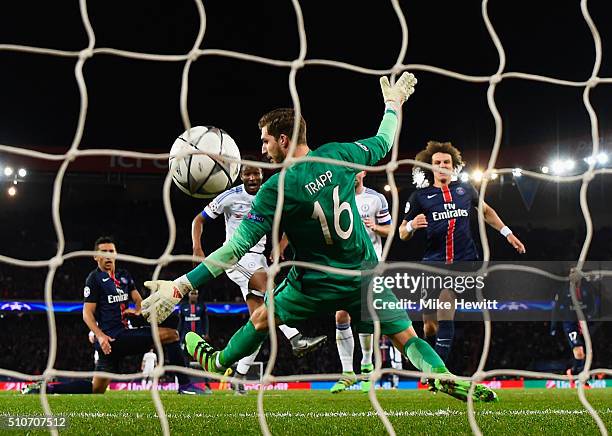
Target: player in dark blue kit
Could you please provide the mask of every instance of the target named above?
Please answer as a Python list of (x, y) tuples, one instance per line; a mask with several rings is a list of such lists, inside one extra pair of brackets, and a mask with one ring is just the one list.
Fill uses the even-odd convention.
[[(88, 275), (84, 292), (83, 318), (88, 327), (93, 331), (96, 337), (95, 347), (100, 352), (95, 371), (116, 372), (123, 356), (146, 353), (153, 345), (153, 338), (150, 326), (145, 326), (133, 329), (128, 328), (128, 315), (140, 315), (140, 306), (142, 299), (130, 274), (124, 270), (115, 270), (115, 257), (94, 256), (98, 267)], [(175, 328), (159, 326), (159, 338), (165, 349), (170, 365), (185, 366), (185, 362), (179, 346), (179, 335)], [(101, 253), (116, 254), (116, 248), (112, 239), (103, 236), (96, 241), (95, 249)], [(193, 386), (186, 375), (177, 373), (179, 384), (179, 393), (192, 394), (200, 393), (199, 389)], [(103, 393), (110, 382), (109, 378), (95, 375), (92, 382), (92, 393)], [(128, 309), (128, 302), (131, 297), (137, 309)]]
[[(448, 265), (458, 261), (474, 261), (480, 258), (470, 230), (470, 217), (478, 204), (478, 193), (471, 184), (453, 181), (450, 172), (458, 172), (463, 165), (460, 151), (449, 142), (444, 143), (429, 141), (426, 148), (417, 154), (415, 160), (430, 164), (434, 167), (433, 171), (426, 169), (419, 169), (425, 178), (422, 188), (416, 190), (410, 197), (406, 205), (405, 216), (399, 228), (400, 238), (408, 241), (417, 229), (427, 229), (427, 247), (422, 261), (443, 262)], [(423, 310), (424, 336), (431, 343), (435, 337), (435, 349), (445, 362), (449, 355), (454, 335), (454, 304), (455, 294), (452, 290), (444, 289), (437, 295), (429, 295), (425, 298), (436, 298), (444, 302), (451, 302), (451, 309)], [(485, 203), (483, 211), (485, 222), (500, 232), (519, 253), (525, 253), (525, 248), (521, 242), (503, 222), (493, 208)], [(448, 171), (443, 173), (440, 169)]]
[[(198, 302), (198, 289), (193, 289), (189, 294), (188, 301), (179, 305), (179, 332), (181, 348), (184, 347), (183, 341), (187, 333), (192, 331), (203, 337), (208, 337), (209, 325), (208, 315), (206, 306), (203, 302)], [(206, 379), (204, 392), (208, 394), (212, 394), (212, 390)]]
[[(181, 349), (184, 349), (183, 339), (185, 339), (185, 335), (190, 332), (194, 332), (203, 337), (208, 337), (208, 313), (206, 309), (206, 305), (202, 302), (198, 302), (198, 289), (193, 289), (189, 294), (189, 301), (182, 303), (179, 307), (179, 325), (178, 329), (180, 338)], [(206, 379), (205, 384), (204, 392), (208, 394), (212, 394), (212, 390)]]
[(204, 303), (198, 302), (198, 290), (195, 289), (189, 292), (189, 301), (182, 303), (179, 307), (179, 326), (180, 342), (182, 343), (185, 336), (189, 331), (192, 331), (203, 337), (208, 336), (209, 324), (206, 305)]
[[(564, 333), (568, 341), (569, 346), (572, 352), (572, 358), (573, 362), (571, 367), (567, 369), (566, 373), (571, 379), (579, 374), (584, 368), (586, 355), (584, 338), (581, 326), (578, 321), (578, 318), (569, 288), (565, 286), (560, 288), (555, 296), (554, 307), (552, 312), (551, 335), (555, 335), (557, 328), (557, 321), (561, 322)], [(596, 317), (600, 309), (600, 289), (601, 283), (593, 284), (594, 279), (588, 280), (582, 277), (575, 290), (576, 298), (586, 320), (591, 334), (595, 331), (591, 320)], [(572, 274), (576, 271), (572, 268), (569, 273)]]
[[(145, 353), (153, 347), (152, 329), (149, 325), (137, 328), (129, 328), (128, 317), (139, 317), (142, 299), (131, 276), (128, 271), (115, 268), (116, 246), (110, 237), (101, 237), (96, 240), (94, 247), (97, 252), (110, 254), (111, 257), (93, 256), (98, 266), (87, 276), (84, 295), (83, 319), (95, 336), (94, 346), (100, 356), (95, 365), (95, 371), (117, 373), (121, 362), (125, 356)], [(69, 383), (50, 384), (46, 390), (50, 393), (104, 393), (112, 379), (96, 374), (91, 382), (80, 381)], [(185, 361), (179, 346), (179, 335), (176, 329), (159, 325), (159, 337), (171, 365), (185, 366)], [(179, 383), (179, 393), (190, 394), (201, 394), (201, 390), (190, 383), (190, 379), (186, 375), (176, 373)], [(39, 393), (40, 383), (33, 385), (22, 393)], [(128, 307), (130, 299), (135, 303), (135, 310)]]

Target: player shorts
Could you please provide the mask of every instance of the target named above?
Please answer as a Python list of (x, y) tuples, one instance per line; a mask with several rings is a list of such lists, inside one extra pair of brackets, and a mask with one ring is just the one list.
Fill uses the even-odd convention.
[[(361, 290), (358, 288), (351, 292), (343, 293), (330, 293), (313, 290), (309, 292), (303, 292), (294, 284), (285, 279), (274, 290), (274, 300), (275, 314), (282, 324), (294, 327), (298, 323), (323, 314), (334, 315), (337, 310), (346, 310), (350, 315), (353, 323), (359, 333), (373, 333), (374, 329), (373, 322), (366, 317), (362, 317)], [(386, 309), (377, 311), (381, 324), (381, 333), (387, 335), (392, 335), (408, 329), (412, 324), (405, 310), (397, 309)], [(387, 302), (397, 302), (396, 297), (389, 289), (381, 294), (377, 294), (377, 298)], [(268, 304), (268, 295), (266, 295), (266, 304)]]
[[(434, 267), (443, 268), (450, 270), (457, 271), (472, 272), (478, 270), (482, 263), (474, 260), (463, 260), (450, 264), (445, 264), (441, 262), (423, 262), (423, 264), (428, 264)], [(456, 300), (458, 294), (452, 289), (442, 289), (434, 287), (432, 288), (420, 289), (421, 295), (420, 297), (422, 301), (431, 300), (439, 300), (443, 290), (451, 291), (451, 293)], [(429, 306), (422, 309), (422, 314), (425, 315), (437, 314), (437, 308)]]
[(107, 355), (102, 352), (98, 342), (95, 343), (96, 350), (98, 351), (99, 357), (95, 366), (95, 371), (101, 371), (115, 373), (119, 373), (120, 363), (126, 355), (143, 354), (150, 350), (153, 346), (153, 342), (152, 331), (150, 327), (141, 327), (134, 329), (125, 329), (119, 333), (111, 337), (115, 339), (111, 344), (111, 353)]
[(249, 289), (248, 284), (251, 277), (257, 270), (263, 270), (267, 271), (268, 267), (266, 257), (262, 254), (250, 252), (245, 254), (233, 268), (226, 271), (227, 276), (240, 287), (244, 300), (246, 301), (248, 295), (251, 294), (256, 296), (263, 297), (264, 293), (258, 290)]

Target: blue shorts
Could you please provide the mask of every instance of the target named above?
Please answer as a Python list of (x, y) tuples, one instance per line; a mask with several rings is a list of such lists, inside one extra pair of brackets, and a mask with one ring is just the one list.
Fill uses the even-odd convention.
[(95, 348), (98, 352), (99, 358), (95, 366), (95, 371), (103, 371), (107, 372), (118, 373), (119, 366), (124, 357), (128, 355), (143, 354), (153, 348), (152, 328), (147, 326), (134, 329), (125, 329), (114, 335), (109, 335), (115, 339), (111, 344), (111, 354), (104, 354), (98, 342), (95, 342)]

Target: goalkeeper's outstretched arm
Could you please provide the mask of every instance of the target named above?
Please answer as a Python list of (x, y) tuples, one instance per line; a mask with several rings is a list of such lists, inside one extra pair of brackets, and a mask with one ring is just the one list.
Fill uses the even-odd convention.
[(267, 233), (259, 231), (259, 227), (251, 225), (249, 220), (243, 220), (238, 228), (228, 242), (212, 253), (199, 265), (185, 276), (193, 287), (198, 287), (204, 285), (213, 278), (218, 276), (223, 273), (226, 269), (232, 267)]
[[(257, 207), (267, 210), (273, 215), (274, 208), (270, 205), (268, 200), (276, 197), (273, 189), (265, 189), (266, 184), (261, 189), (253, 204), (253, 209), (241, 223), (229, 241), (211, 254), (200, 264), (190, 272), (172, 281), (157, 280), (145, 282), (145, 286), (151, 290), (152, 294), (142, 302), (142, 316), (149, 321), (152, 312), (156, 312), (156, 320), (159, 324), (172, 313), (175, 307), (185, 295), (193, 289), (204, 285), (209, 281), (223, 273), (225, 269), (229, 268), (237, 263), (265, 234), (271, 230), (271, 220), (269, 216), (264, 219), (261, 214), (256, 212)], [(254, 216), (258, 219), (248, 219)]]
[(370, 166), (375, 164), (387, 155), (394, 143), (398, 124), (398, 115), (404, 102), (413, 94), (417, 79), (410, 73), (404, 72), (394, 85), (390, 85), (388, 78), (385, 76), (380, 78), (380, 84), (383, 97), (385, 104), (385, 113), (375, 136), (350, 143), (342, 143), (338, 144), (342, 160)]

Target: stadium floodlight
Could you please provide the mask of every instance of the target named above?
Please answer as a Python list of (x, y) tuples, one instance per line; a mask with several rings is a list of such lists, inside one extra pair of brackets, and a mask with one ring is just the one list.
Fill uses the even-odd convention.
[(542, 166), (541, 168), (541, 172), (544, 174), (548, 174), (550, 170), (548, 166)]
[(513, 177), (517, 178), (522, 176), (522, 169), (520, 168), (514, 168), (512, 171), (512, 173)]
[(596, 157), (597, 163), (600, 163), (598, 164), (603, 165), (607, 163), (609, 159), (608, 155), (604, 152), (599, 152)]
[(14, 186), (10, 186), (8, 190), (8, 195), (12, 197), (16, 195), (17, 191), (17, 190)]
[(596, 163), (601, 165), (605, 165), (607, 163), (609, 159), (608, 155), (604, 152), (600, 152), (595, 156), (589, 156), (583, 159), (588, 165), (592, 165)]
[(19, 178), (20, 177), (26, 177), (27, 173), (27, 170), (24, 168), (20, 168), (18, 171)]
[(563, 172), (564, 166), (562, 161), (560, 160), (554, 160), (551, 166), (552, 172), (556, 174), (561, 174), (559, 173)]
[(469, 177), (470, 177), (469, 173), (465, 172), (461, 172), (459, 176), (461, 181), (465, 183), (469, 181)]
[(571, 159), (555, 159), (551, 165), (551, 169), (554, 174), (559, 175), (565, 173), (570, 172), (575, 169), (576, 162)]
[(552, 172), (555, 174), (560, 174), (564, 172), (565, 166), (563, 161), (558, 159), (554, 161), (553, 161), (551, 165)]
[(471, 175), (472, 180), (473, 180), (478, 183), (482, 181), (483, 176), (483, 172), (479, 169), (473, 171)]
[(388, 192), (391, 191), (391, 186), (388, 184), (387, 183), (384, 187), (384, 191)]
[(13, 173), (14, 171), (12, 167), (7, 166), (7, 167), (4, 168), (4, 175), (8, 177), (10, 177)]

